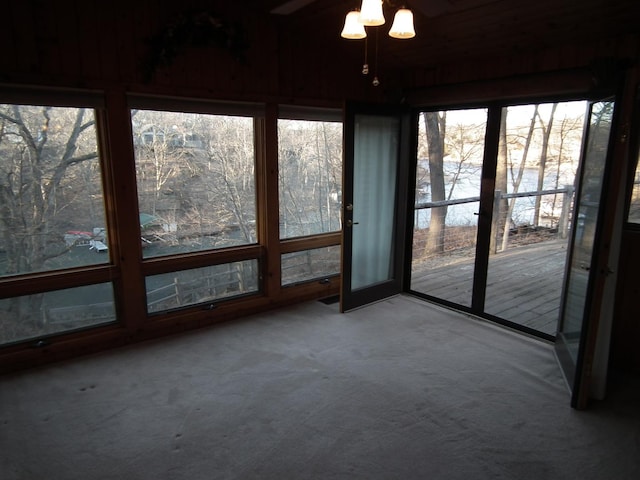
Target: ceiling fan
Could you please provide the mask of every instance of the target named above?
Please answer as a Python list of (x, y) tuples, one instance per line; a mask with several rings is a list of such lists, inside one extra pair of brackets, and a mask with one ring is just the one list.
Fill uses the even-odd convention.
[[(447, 12), (453, 8), (449, 0), (409, 0), (406, 2), (396, 2), (400, 4), (405, 4), (414, 8), (427, 17), (434, 17)], [(278, 6), (272, 9), (270, 13), (278, 15), (288, 15), (293, 13), (316, 1), (317, 0), (289, 0)]]

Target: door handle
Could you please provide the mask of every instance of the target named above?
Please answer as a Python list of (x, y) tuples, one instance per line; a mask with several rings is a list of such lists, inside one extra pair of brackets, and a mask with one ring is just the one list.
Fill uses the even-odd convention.
[(346, 225), (348, 227), (353, 227), (351, 226), (359, 224), (359, 222), (354, 222), (351, 220), (347, 220)]

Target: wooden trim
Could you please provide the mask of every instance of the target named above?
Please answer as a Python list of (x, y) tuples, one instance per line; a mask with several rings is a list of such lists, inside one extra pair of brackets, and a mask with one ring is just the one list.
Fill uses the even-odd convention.
[(283, 254), (331, 246), (341, 245), (342, 235), (341, 231), (326, 234), (304, 237), (299, 237), (283, 240), (280, 243), (280, 253)]
[(47, 272), (39, 272), (18, 277), (4, 277), (0, 279), (0, 298), (28, 295), (55, 290), (78, 287), (86, 285), (109, 282), (119, 277), (119, 270), (115, 267), (111, 265), (90, 265), (65, 271)]
[(125, 94), (121, 91), (110, 91), (105, 94), (107, 107), (101, 127), (106, 179), (108, 191), (104, 196), (111, 199), (106, 202), (107, 224), (118, 227), (108, 229), (112, 260), (121, 271), (121, 276), (114, 283), (114, 291), (121, 319), (128, 328), (133, 329), (138, 328), (146, 319), (146, 297), (141, 265), (142, 251), (140, 232), (134, 150), (130, 111)]
[(620, 235), (616, 235), (617, 213), (620, 209), (620, 190), (626, 186), (626, 174), (629, 160), (628, 129), (632, 119), (637, 80), (640, 73), (637, 68), (629, 71), (620, 89), (620, 94), (616, 101), (619, 108), (619, 114), (615, 116), (610, 144), (609, 171), (605, 173), (605, 182), (602, 187), (601, 210), (599, 216), (602, 221), (596, 244), (601, 247), (596, 250), (592, 263), (595, 277), (592, 285), (591, 294), (592, 301), (590, 306), (589, 317), (580, 347), (582, 349), (577, 362), (584, 361), (574, 384), (574, 390), (572, 398), (572, 406), (578, 409), (587, 408), (590, 392), (592, 371), (597, 341), (605, 339), (605, 334), (599, 329), (602, 317), (606, 309), (604, 298), (610, 281), (615, 281), (615, 277), (610, 275), (611, 269), (612, 252), (619, 252)]
[(294, 120), (313, 121), (342, 122), (342, 110), (334, 108), (306, 107), (295, 105), (279, 104), (279, 119), (285, 119)]
[(128, 93), (128, 102), (132, 108), (149, 109), (155, 110), (159, 109), (171, 111), (224, 115), (248, 116), (250, 117), (263, 116), (264, 112), (264, 104), (259, 102), (223, 101), (216, 101), (205, 98), (169, 96), (146, 94), (140, 94)]
[(281, 286), (279, 223), (279, 196), (278, 173), (278, 136), (277, 132), (278, 108), (277, 104), (267, 104), (266, 109), (266, 114), (263, 121), (257, 120), (256, 136), (257, 184), (259, 239), (259, 243), (265, 247), (264, 262), (262, 266), (264, 293), (269, 297), (273, 297), (279, 293)]
[(259, 245), (247, 245), (249, 246), (230, 247), (225, 249), (201, 252), (195, 252), (188, 254), (175, 255), (168, 257), (157, 257), (144, 260), (142, 264), (142, 271), (144, 276), (152, 275), (217, 265), (253, 259), (258, 259), (264, 254), (264, 248)]
[(35, 104), (55, 106), (56, 107), (82, 107), (103, 108), (105, 103), (103, 92), (98, 90), (86, 90), (58, 87), (48, 87), (29, 85), (0, 84), (0, 102), (5, 103), (27, 104), (31, 105)]
[(431, 106), (435, 105), (443, 107), (456, 105), (484, 103), (491, 102), (503, 102), (517, 100), (528, 102), (535, 98), (552, 97), (556, 99), (563, 96), (567, 99), (582, 98), (594, 88), (593, 75), (588, 69), (571, 70), (518, 76), (457, 84), (440, 85), (426, 88), (415, 88), (406, 92), (406, 101), (413, 106)]

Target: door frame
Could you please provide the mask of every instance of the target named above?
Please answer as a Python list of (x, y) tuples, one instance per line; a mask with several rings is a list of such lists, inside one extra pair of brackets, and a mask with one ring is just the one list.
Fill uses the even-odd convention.
[[(340, 293), (340, 311), (344, 312), (402, 292), (404, 288), (404, 272), (407, 238), (407, 209), (410, 186), (408, 180), (411, 165), (414, 161), (417, 138), (417, 122), (414, 112), (406, 106), (355, 102), (347, 102), (344, 109), (343, 130), (343, 160), (342, 227), (341, 261), (342, 275)], [(353, 211), (346, 207), (353, 205), (355, 136), (355, 115), (368, 115), (384, 117), (393, 117), (399, 119), (399, 126), (396, 180), (392, 257), (393, 265), (391, 279), (384, 282), (354, 291), (351, 288), (353, 230), (346, 225), (349, 221), (353, 222)]]
[[(595, 388), (605, 389), (612, 324), (613, 298), (617, 276), (616, 268), (619, 259), (622, 225), (621, 216), (625, 209), (625, 193), (630, 161), (629, 130), (635, 106), (636, 84), (639, 71), (636, 69), (624, 76), (620, 71), (617, 88), (608, 90), (615, 104), (606, 160), (596, 235), (590, 269), (588, 288), (588, 299), (583, 318), (578, 354), (572, 379), (564, 370), (569, 362), (569, 371), (572, 360), (569, 353), (556, 345), (554, 349), (571, 393), (571, 407), (578, 409), (586, 409)], [(592, 96), (590, 102), (606, 99), (607, 95)], [(601, 385), (594, 385), (595, 375), (599, 376), (598, 380)], [(566, 285), (563, 289), (563, 299), (566, 292)], [(567, 269), (572, 265), (569, 258)], [(565, 281), (569, 277), (565, 272)]]

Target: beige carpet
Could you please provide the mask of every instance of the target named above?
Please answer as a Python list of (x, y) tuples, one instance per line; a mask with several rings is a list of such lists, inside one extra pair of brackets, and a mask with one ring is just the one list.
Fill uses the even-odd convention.
[(129, 347), (0, 378), (0, 479), (31, 479), (169, 479), (173, 480), (224, 479), (528, 479), (637, 480), (640, 476), (640, 390), (628, 380), (612, 384), (610, 397), (584, 412), (573, 411), (550, 345), (402, 295), (346, 314), (338, 314), (336, 305), (312, 302), (170, 338)]

